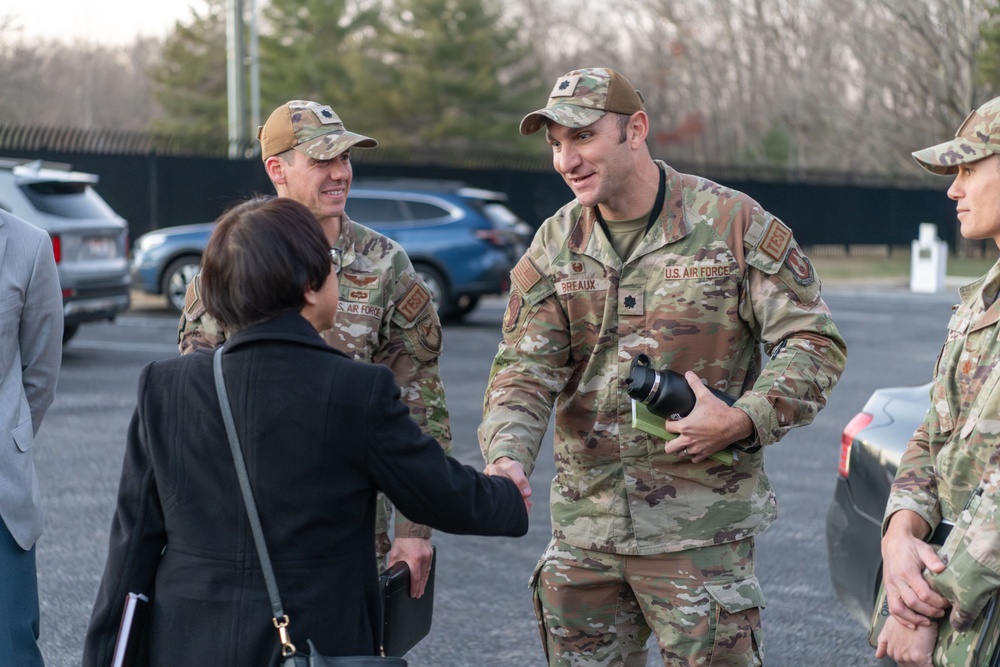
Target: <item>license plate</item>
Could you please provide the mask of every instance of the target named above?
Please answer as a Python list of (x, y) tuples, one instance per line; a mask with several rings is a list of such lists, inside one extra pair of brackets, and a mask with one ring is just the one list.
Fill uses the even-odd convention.
[(90, 237), (85, 240), (85, 246), (87, 254), (90, 258), (99, 259), (111, 259), (116, 257), (116, 245), (113, 239), (106, 237)]

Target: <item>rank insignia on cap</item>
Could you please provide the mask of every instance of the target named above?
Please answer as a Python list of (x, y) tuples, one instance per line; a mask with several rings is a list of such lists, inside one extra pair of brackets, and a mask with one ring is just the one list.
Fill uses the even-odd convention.
[(578, 82), (581, 77), (578, 75), (570, 75), (558, 79), (550, 95), (550, 98), (559, 97), (569, 97), (573, 96)]
[(342, 122), (329, 105), (311, 105), (311, 109), (322, 124), (333, 124)]

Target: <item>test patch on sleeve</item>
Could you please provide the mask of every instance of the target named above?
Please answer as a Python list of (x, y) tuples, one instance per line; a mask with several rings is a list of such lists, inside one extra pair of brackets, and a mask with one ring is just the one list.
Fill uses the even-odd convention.
[(776, 219), (772, 219), (769, 224), (760, 241), (759, 248), (762, 252), (773, 260), (779, 262), (783, 261), (792, 238), (791, 230), (780, 221)]
[(431, 301), (431, 297), (428, 291), (418, 282), (414, 281), (401, 299), (397, 302), (397, 309), (404, 317), (408, 322), (413, 322), (417, 317)]

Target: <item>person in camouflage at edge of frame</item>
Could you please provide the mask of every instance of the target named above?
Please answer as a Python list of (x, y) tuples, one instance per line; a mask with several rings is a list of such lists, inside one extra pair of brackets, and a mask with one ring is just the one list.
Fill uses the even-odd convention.
[[(649, 127), (641, 96), (627, 79), (610, 69), (581, 69), (558, 78), (547, 106), (522, 119), (521, 134), (545, 130), (555, 166), (577, 197), (542, 224), (526, 254), (514, 268), (501, 345), (493, 363), (478, 434), (489, 471), (508, 475), (530, 497), (528, 480), (554, 405), (555, 476), (551, 484), (552, 537), (530, 581), (548, 664), (580, 667), (646, 664), (646, 642), (652, 631), (667, 665), (760, 665), (763, 654), (759, 610), (764, 600), (754, 572), (754, 537), (775, 519), (776, 501), (763, 468), (763, 451), (792, 428), (813, 421), (846, 364), (846, 347), (820, 294), (820, 281), (787, 226), (745, 195), (696, 176), (682, 174), (651, 158), (646, 142)], [(698, 404), (686, 418), (665, 424), (678, 437), (668, 442), (633, 428), (626, 382), (632, 360), (644, 352), (655, 367), (685, 372)], [(731, 466), (708, 458), (733, 443), (741, 443)], [(740, 398), (732, 409), (710, 393), (701, 381)], [(761, 346), (771, 358), (762, 365)]]
[[(265, 168), (279, 196), (292, 198), (306, 205), (318, 218), (332, 244), (341, 254), (342, 269), (339, 275), (340, 304), (334, 328), (324, 331), (323, 338), (333, 347), (358, 360), (383, 364), (392, 369), (412, 418), (450, 454), (451, 442), (449, 419), (438, 363), (442, 340), (441, 325), (427, 289), (416, 274), (404, 250), (392, 240), (348, 218), (344, 211), (353, 175), (350, 159), (351, 147), (376, 147), (376, 140), (347, 131), (332, 108), (309, 101), (291, 101), (277, 108), (258, 131)], [(376, 552), (381, 568), (403, 559), (411, 570), (411, 594), (422, 595), (431, 563), (430, 528), (413, 523), (397, 512), (394, 527), (394, 540), (390, 543), (388, 532), (393, 509), (386, 496), (379, 494), (376, 527)], [(179, 321), (179, 348), (184, 354), (200, 347), (216, 347), (226, 340), (226, 334), (205, 310), (200, 294), (199, 277), (188, 286), (185, 309)]]
[[(979, 624), (983, 621), (981, 611), (1000, 586), (1000, 525), (997, 518), (1000, 501), (1000, 371), (997, 367), (1000, 360), (1000, 261), (979, 280), (959, 289), (960, 300), (948, 325), (948, 333), (935, 366), (929, 411), (910, 441), (898, 468), (883, 522), (883, 579), (891, 613), (878, 640), (877, 657), (888, 655), (901, 665), (966, 665)], [(961, 235), (970, 240), (992, 239), (1000, 248), (1000, 97), (972, 112), (960, 127), (953, 140), (912, 153), (919, 164), (932, 173), (956, 176), (946, 195), (956, 201)], [(939, 552), (923, 541), (933, 532), (951, 529)]]

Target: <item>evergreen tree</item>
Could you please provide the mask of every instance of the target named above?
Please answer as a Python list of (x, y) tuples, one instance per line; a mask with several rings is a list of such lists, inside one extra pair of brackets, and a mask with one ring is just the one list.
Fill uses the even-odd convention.
[(980, 25), (980, 36), (982, 40), (978, 56), (979, 80), (987, 89), (987, 94), (983, 100), (1000, 93), (1000, 6), (993, 4), (988, 9), (988, 19)]
[[(545, 146), (540, 142), (518, 139), (517, 125), (523, 115), (540, 104), (548, 89), (518, 22), (505, 17), (501, 0), (272, 0), (261, 8), (259, 27), (262, 116), (289, 99), (309, 99), (331, 105), (351, 129), (383, 140), (387, 153), (475, 151), (477, 156), (491, 152), (539, 154)], [(166, 116), (152, 125), (156, 132), (186, 139), (192, 148), (225, 145), (227, 132), (226, 0), (208, 0), (203, 14), (192, 11), (191, 23), (179, 23), (164, 45), (162, 63), (151, 71), (155, 94)]]
[(392, 124), (385, 130), (394, 145), (412, 148), (513, 152), (538, 152), (538, 142), (518, 141), (517, 126), (524, 114), (539, 105), (548, 89), (529, 45), (521, 37), (520, 22), (505, 18), (500, 0), (395, 0), (391, 28), (382, 38), (387, 80), (381, 84), (380, 97), (391, 114)]
[(272, 0), (263, 10), (262, 33), (260, 40), (261, 60), (261, 105), (263, 114), (290, 99), (307, 99), (331, 105), (352, 130), (377, 133), (377, 123), (370, 112), (378, 107), (378, 101), (369, 96), (366, 82), (379, 63), (377, 58), (371, 56), (370, 46), (380, 30), (381, 0)]
[(226, 0), (207, 0), (204, 15), (192, 9), (191, 24), (177, 22), (174, 33), (167, 38), (163, 46), (161, 62), (152, 68), (150, 75), (153, 82), (154, 96), (164, 112), (163, 117), (152, 121), (151, 128), (155, 132), (177, 137), (180, 142), (188, 144), (192, 149), (205, 148), (203, 141), (218, 142), (218, 147), (225, 147), (228, 135), (226, 27)]

